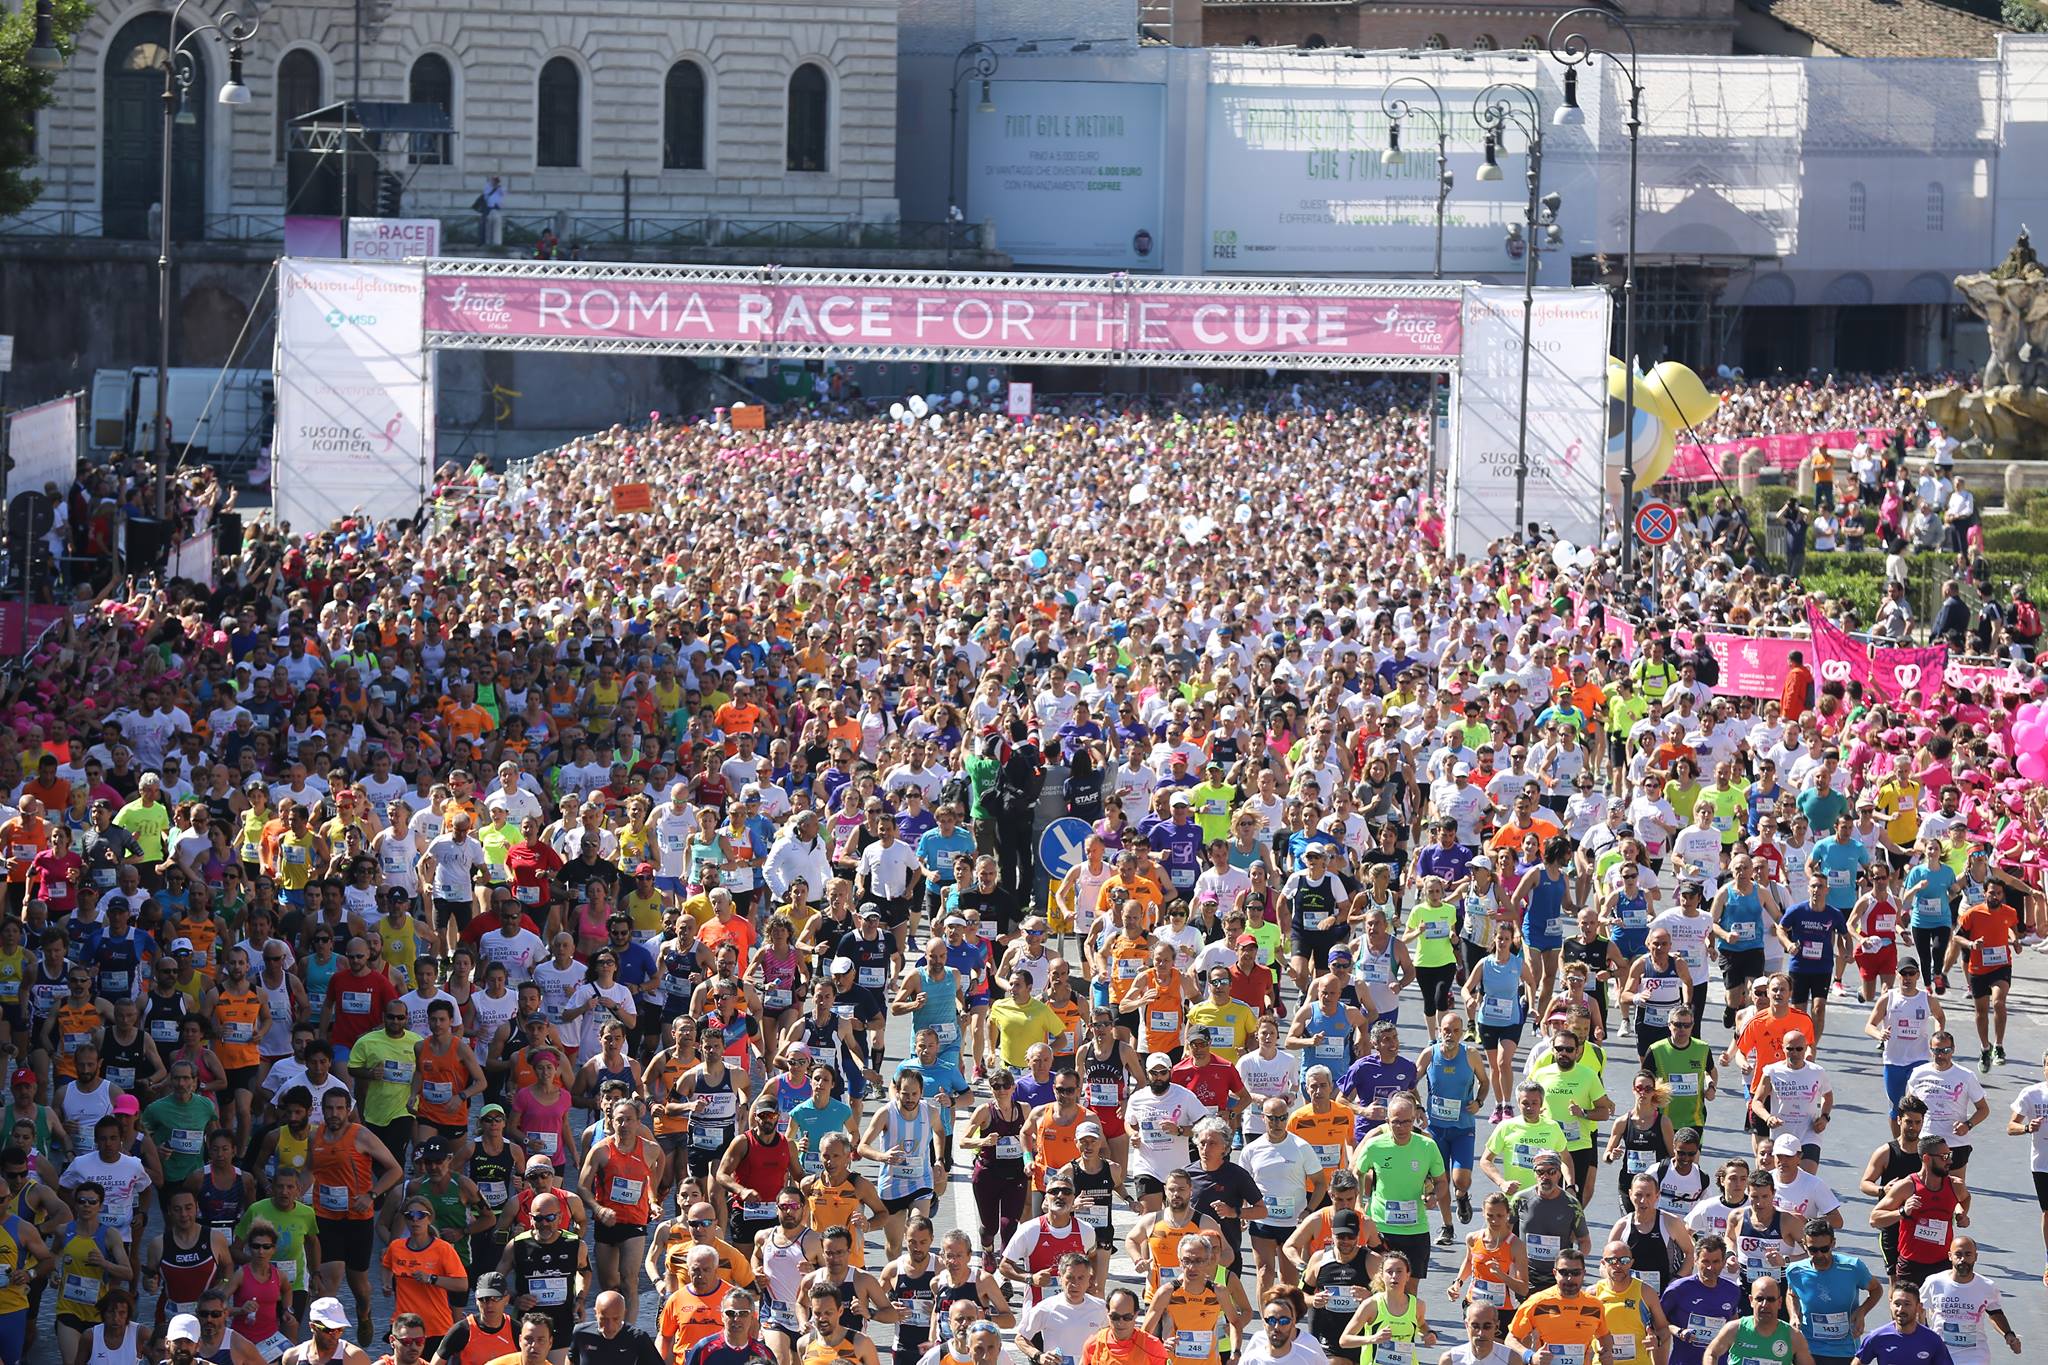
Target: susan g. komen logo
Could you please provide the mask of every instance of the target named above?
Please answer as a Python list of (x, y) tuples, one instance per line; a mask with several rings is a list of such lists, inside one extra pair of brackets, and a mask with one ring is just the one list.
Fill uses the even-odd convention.
[(1436, 316), (1405, 311), (1402, 304), (1396, 302), (1374, 318), (1381, 334), (1395, 336), (1419, 349), (1433, 351), (1442, 347), (1444, 338), (1440, 320)]
[(1835, 658), (1822, 661), (1819, 670), (1822, 680), (1830, 682), (1848, 682), (1853, 675), (1853, 665), (1846, 659)]
[(1899, 687), (1909, 689), (1918, 685), (1922, 675), (1921, 666), (1915, 663), (1906, 663), (1894, 666), (1893, 671), (1894, 679)]
[(469, 281), (464, 281), (445, 296), (445, 306), (449, 314), (459, 317), (476, 327), (505, 330), (511, 326), (511, 315), (505, 294), (501, 291), (473, 290)]

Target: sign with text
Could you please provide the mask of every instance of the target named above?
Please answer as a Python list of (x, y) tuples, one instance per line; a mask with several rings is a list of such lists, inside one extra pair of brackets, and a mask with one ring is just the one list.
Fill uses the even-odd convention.
[(727, 354), (749, 347), (771, 354), (973, 362), (1019, 352), (1059, 351), (1114, 362), (1245, 364), (1257, 359), (1296, 359), (1333, 368), (1365, 368), (1383, 360), (1454, 359), (1462, 353), (1459, 298), (1402, 295), (1398, 285), (1274, 280), (1249, 289), (1207, 288), (1200, 279), (1158, 281), (1049, 276), (1042, 286), (898, 277), (871, 282), (812, 283), (791, 271), (789, 282), (720, 278), (689, 280), (625, 266), (616, 275), (540, 268), (518, 274), (440, 273), (428, 267), (424, 326), (437, 346), (560, 348), (561, 343), (586, 342), (621, 349)]
[(10, 464), (6, 475), (5, 494), (9, 501), (23, 492), (42, 492), (47, 484), (55, 483), (60, 495), (67, 494), (76, 474), (79, 435), (78, 402), (76, 396), (57, 399), (7, 415)]
[(652, 512), (654, 506), (652, 485), (642, 482), (614, 484), (611, 498), (614, 511), (620, 513)]
[(347, 222), (346, 255), (351, 261), (400, 262), (410, 258), (430, 258), (440, 254), (440, 222), (434, 219), (349, 218)]
[(276, 517), (308, 535), (343, 517), (360, 514), (374, 520), (413, 516), (424, 502), (434, 443), (431, 373), (422, 337), (422, 273), (417, 266), (286, 259), (279, 263), (279, 311), (276, 369), (277, 413), (273, 461)]
[(1597, 542), (1600, 536), (1606, 412), (1606, 356), (1610, 303), (1604, 289), (1545, 290), (1534, 302), (1528, 361), (1526, 434), (1522, 428), (1523, 307), (1519, 288), (1480, 286), (1467, 290), (1463, 321), (1465, 352), (1454, 408), (1454, 457), (1448, 477), (1448, 509), (1456, 552), (1477, 555), (1492, 541), (1517, 535), (1518, 484), (1524, 522), (1539, 522), (1561, 539), (1583, 547)]
[(735, 430), (763, 431), (766, 427), (766, 407), (761, 405), (736, 405), (730, 411), (730, 425)]
[(1031, 382), (1017, 381), (1010, 381), (1007, 387), (1006, 402), (1006, 414), (1013, 419), (1026, 420), (1032, 417), (1034, 410), (1034, 386)]
[(969, 107), (965, 214), (973, 222), (993, 222), (999, 249), (1021, 264), (1157, 270), (1160, 266), (1164, 151), (1163, 86), (1122, 83), (999, 80), (988, 83), (993, 110)]

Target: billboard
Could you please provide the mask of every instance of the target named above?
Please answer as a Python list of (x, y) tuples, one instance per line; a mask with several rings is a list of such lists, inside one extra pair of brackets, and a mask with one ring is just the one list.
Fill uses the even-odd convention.
[[(1610, 299), (1600, 288), (1540, 291), (1534, 300), (1529, 355), (1525, 521), (1538, 521), (1578, 547), (1596, 543), (1600, 537), (1607, 402), (1606, 369)], [(1523, 322), (1520, 288), (1477, 286), (1467, 290), (1464, 307), (1464, 352), (1454, 425), (1455, 456), (1449, 474), (1449, 511), (1455, 551), (1476, 556), (1491, 541), (1515, 534)]]
[(1162, 262), (1164, 87), (1109, 82), (989, 81), (993, 111), (982, 112), (977, 87), (969, 83), (968, 140), (963, 211), (972, 222), (993, 222), (997, 247), (1020, 264), (1158, 270)]
[(8, 417), (8, 450), (11, 461), (6, 477), (5, 496), (10, 503), (16, 495), (28, 492), (42, 492), (47, 484), (55, 483), (61, 497), (68, 492), (75, 477), (79, 436), (78, 399), (73, 395), (11, 413)]
[[(1203, 271), (1221, 273), (1340, 272), (1428, 275), (1433, 271), (1438, 174), (1435, 133), (1428, 116), (1412, 116), (1403, 123), (1400, 154), (1393, 165), (1383, 164), (1391, 123), (1381, 108), (1388, 84), (1360, 71), (1366, 85), (1265, 86), (1213, 83), (1208, 87)], [(1520, 136), (1496, 158), (1503, 178), (1482, 182), (1483, 132), (1471, 113), (1472, 97), (1485, 80), (1476, 78), (1471, 89), (1455, 88), (1447, 80), (1448, 164), (1455, 186), (1445, 205), (1443, 273), (1448, 278), (1521, 271), (1521, 261), (1508, 252), (1506, 228), (1522, 218), (1526, 192)], [(1415, 87), (1394, 86), (1393, 97), (1416, 97)]]
[(433, 459), (433, 394), (422, 333), (423, 273), (420, 267), (286, 259), (279, 264), (279, 315), (276, 371), (277, 427), (273, 458), (276, 517), (307, 534), (355, 513), (379, 520), (416, 515), (424, 499)]
[(440, 255), (441, 225), (437, 219), (352, 218), (347, 220), (346, 256), (351, 260), (401, 262), (409, 258), (426, 258)]

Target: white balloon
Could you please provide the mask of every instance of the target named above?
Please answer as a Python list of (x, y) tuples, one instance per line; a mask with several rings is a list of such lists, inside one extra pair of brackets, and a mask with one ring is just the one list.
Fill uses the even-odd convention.
[(933, 392), (925, 396), (928, 408), (936, 408), (942, 405), (944, 401), (944, 396), (937, 392)]
[(1570, 541), (1560, 540), (1553, 547), (1551, 556), (1556, 567), (1563, 572), (1569, 572), (1574, 565), (1577, 549)]
[(1150, 491), (1148, 486), (1142, 483), (1133, 486), (1129, 491), (1127, 496), (1128, 502), (1132, 505), (1138, 505), (1144, 503), (1149, 497)]
[(929, 409), (925, 399), (921, 396), (913, 395), (909, 402), (908, 409), (914, 417), (923, 418)]
[(1249, 504), (1240, 503), (1233, 513), (1234, 522), (1241, 526), (1250, 524), (1254, 515)]
[(928, 425), (930, 430), (935, 433), (941, 431), (943, 427), (943, 418), (937, 414), (931, 414), (928, 420)]
[(965, 401), (965, 395), (963, 391), (956, 389), (950, 393), (950, 402), (957, 405)]
[(889, 409), (889, 413), (892, 420), (900, 422), (905, 415), (906, 411), (905, 407), (900, 401), (892, 403)]
[(975, 392), (979, 390), (980, 384), (980, 380), (978, 376), (969, 376), (966, 381), (966, 387), (969, 392)]
[(1204, 387), (1201, 382), (1197, 381), (1191, 384), (1190, 391), (1193, 396), (1201, 396), (1204, 392)]

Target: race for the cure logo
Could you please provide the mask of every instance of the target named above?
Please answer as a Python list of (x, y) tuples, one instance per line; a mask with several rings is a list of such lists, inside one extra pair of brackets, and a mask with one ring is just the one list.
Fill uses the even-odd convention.
[(1853, 674), (1852, 664), (1846, 659), (1828, 659), (1822, 661), (1819, 670), (1822, 678), (1827, 681), (1840, 682), (1847, 682)]
[(1919, 665), (1909, 663), (1896, 666), (1894, 670), (1894, 675), (1900, 687), (1909, 688), (1916, 686), (1921, 676), (1922, 671)]
[(511, 315), (504, 293), (500, 291), (472, 291), (470, 283), (465, 280), (447, 296), (446, 305), (450, 312), (464, 317), (477, 326), (508, 330), (511, 324)]
[(1744, 666), (1750, 668), (1756, 668), (1761, 666), (1761, 651), (1754, 645), (1744, 645), (1741, 650), (1741, 656)]
[(1375, 319), (1381, 332), (1400, 336), (1419, 343), (1436, 343), (1440, 336), (1439, 321), (1435, 316), (1404, 314), (1400, 303), (1395, 303)]

